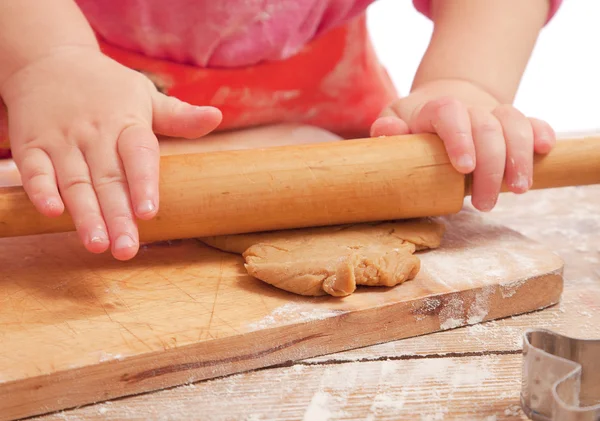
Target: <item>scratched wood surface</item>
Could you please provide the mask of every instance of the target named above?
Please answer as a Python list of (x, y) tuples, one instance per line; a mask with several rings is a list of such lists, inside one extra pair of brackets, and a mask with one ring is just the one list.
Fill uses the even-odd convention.
[(489, 219), (506, 225), (542, 243), (565, 259), (565, 288), (559, 304), (543, 310), (508, 318), (300, 361), (290, 366), (264, 369), (114, 401), (110, 401), (36, 418), (35, 421), (130, 420), (282, 420), (332, 421), (337, 420), (527, 420), (519, 408), (521, 365), (521, 333), (528, 328), (544, 327), (576, 337), (600, 338), (600, 214), (600, 186), (532, 192), (522, 196), (504, 195)]
[(448, 229), (441, 249), (421, 254), (423, 269), (416, 279), (394, 289), (363, 289), (344, 300), (331, 297), (309, 298), (294, 296), (248, 277), (238, 256), (223, 253), (191, 241), (152, 245), (143, 249), (137, 259), (126, 263), (84, 252), (74, 233), (0, 240), (0, 341), (0, 420), (7, 420), (201, 380), (401, 338), (423, 334), (539, 309), (558, 301), (562, 288), (562, 260), (543, 246), (500, 225), (494, 225), (467, 210), (446, 220)]
[[(303, 420), (307, 421), (368, 420), (405, 421), (459, 419), (470, 421), (500, 419), (520, 412), (518, 404), (519, 385), (516, 378), (520, 369), (519, 355), (490, 355), (467, 358), (456, 357), (401, 360), (350, 362), (342, 364), (313, 365), (306, 362), (282, 368), (235, 375), (223, 379), (194, 384), (152, 394), (152, 399), (143, 400), (139, 399), (111, 402), (46, 417), (43, 421), (60, 421), (105, 420), (109, 421), (161, 419), (166, 420)], [(481, 413), (499, 414), (496, 418), (489, 418)]]

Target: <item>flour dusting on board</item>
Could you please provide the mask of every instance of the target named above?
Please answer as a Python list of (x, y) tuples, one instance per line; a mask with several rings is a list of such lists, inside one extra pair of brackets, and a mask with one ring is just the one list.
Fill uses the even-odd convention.
[(415, 316), (414, 316), (417, 321), (420, 321), (426, 318), (426, 315), (433, 312), (442, 305), (442, 300), (435, 298), (427, 298), (423, 300), (421, 307), (417, 309), (415, 303), (413, 303), (414, 312)]
[(475, 297), (470, 303), (464, 298), (458, 295), (453, 295), (447, 302), (439, 312), (440, 329), (444, 330), (453, 329), (467, 324), (471, 325), (481, 323), (489, 313), (491, 298), (496, 290), (496, 286), (490, 285), (482, 288), (475, 293)]
[[(507, 279), (521, 279), (525, 280), (544, 272), (539, 266), (539, 258), (529, 250), (534, 250), (540, 246), (526, 239), (519, 233), (507, 230), (502, 226), (493, 224), (465, 209), (462, 213), (439, 219), (445, 223), (447, 230), (439, 249), (418, 254), (422, 262), (421, 271), (433, 280), (451, 290), (463, 289), (465, 285), (470, 286), (476, 286), (488, 284), (494, 284)], [(503, 248), (485, 246), (499, 238), (506, 244)]]
[(495, 286), (486, 286), (479, 292), (476, 295), (474, 302), (469, 309), (468, 314), (467, 323), (471, 325), (476, 324), (482, 322), (489, 312), (490, 300), (491, 295), (495, 292)]
[(308, 308), (305, 306), (294, 303), (288, 303), (275, 309), (268, 315), (259, 320), (248, 325), (251, 330), (259, 330), (279, 325), (293, 323), (300, 323), (326, 319), (330, 317), (338, 316), (343, 313), (343, 311), (327, 309), (328, 308)]
[(120, 354), (114, 354), (103, 351), (99, 351), (99, 362), (104, 362), (116, 360), (122, 360), (123, 356)]
[(522, 279), (517, 281), (505, 284), (501, 284), (500, 287), (500, 291), (503, 299), (504, 298), (509, 298), (513, 296), (518, 290), (518, 289), (526, 283), (526, 279)]
[(439, 314), (440, 324), (440, 328), (443, 330), (452, 329), (460, 326), (464, 324), (463, 315), (465, 313), (464, 308), (464, 301), (460, 297), (456, 296), (449, 300), (447, 304), (440, 310)]

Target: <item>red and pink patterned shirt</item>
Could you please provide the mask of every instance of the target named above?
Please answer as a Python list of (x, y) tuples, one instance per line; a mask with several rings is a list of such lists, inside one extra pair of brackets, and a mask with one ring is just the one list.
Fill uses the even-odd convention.
[[(235, 67), (252, 65), (264, 61), (285, 59), (293, 55), (313, 39), (328, 30), (344, 23), (362, 13), (375, 0), (171, 0), (167, 2), (160, 0), (76, 0), (92, 26), (108, 43), (156, 58), (203, 67)], [(415, 9), (429, 17), (430, 0), (413, 0)], [(550, 18), (556, 11), (562, 0), (551, 0)]]

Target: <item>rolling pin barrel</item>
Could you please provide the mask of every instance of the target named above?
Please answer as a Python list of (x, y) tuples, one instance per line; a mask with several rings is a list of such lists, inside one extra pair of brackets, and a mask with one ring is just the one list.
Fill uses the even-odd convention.
[[(411, 135), (405, 136), (247, 150), (165, 156), (161, 158), (160, 189), (161, 200), (159, 213), (152, 221), (139, 221), (141, 241), (153, 241), (337, 224), (444, 215), (460, 212), (465, 195), (469, 195), (469, 178), (457, 172), (451, 165), (441, 140), (435, 135)], [(536, 157), (533, 188), (546, 188), (600, 183), (600, 139), (583, 138), (559, 143), (549, 156)], [(75, 229), (69, 214), (56, 218), (43, 217), (32, 205), (21, 187), (0, 188), (0, 237), (18, 236), (70, 231)]]
[[(410, 137), (347, 141), (249, 150), (165, 156), (161, 158), (160, 181), (160, 209), (153, 221), (139, 221), (141, 241), (153, 241), (312, 226), (447, 214), (459, 211), (464, 199), (464, 177), (453, 170), (442, 143), (433, 136)], [(3, 189), (0, 195), (0, 237), (17, 236), (75, 230), (69, 215), (51, 219), (40, 215), (30, 202), (21, 187)]]
[[(531, 190), (600, 184), (600, 136), (592, 136), (569, 139), (561, 139), (548, 155), (535, 155), (534, 160), (533, 182)], [(467, 179), (466, 195), (471, 195), (471, 175)], [(502, 187), (503, 192), (509, 191), (504, 183)]]

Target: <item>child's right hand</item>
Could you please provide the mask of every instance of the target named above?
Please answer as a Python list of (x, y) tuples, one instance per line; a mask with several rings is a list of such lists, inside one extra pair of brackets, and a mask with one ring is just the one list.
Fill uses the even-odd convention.
[(155, 133), (176, 137), (197, 138), (214, 130), (221, 120), (221, 112), (211, 107), (195, 107), (159, 93), (144, 75), (121, 65), (92, 47), (62, 47), (32, 62), (11, 76), (0, 88), (0, 93), (8, 109), (11, 149), (22, 178), (23, 186), (33, 204), (43, 214), (50, 217), (60, 215), (66, 207), (85, 246), (91, 252), (99, 253), (111, 248), (114, 257), (121, 260), (131, 259), (140, 246), (135, 218), (149, 219), (155, 216), (159, 205), (158, 177), (159, 167), (159, 147)]

